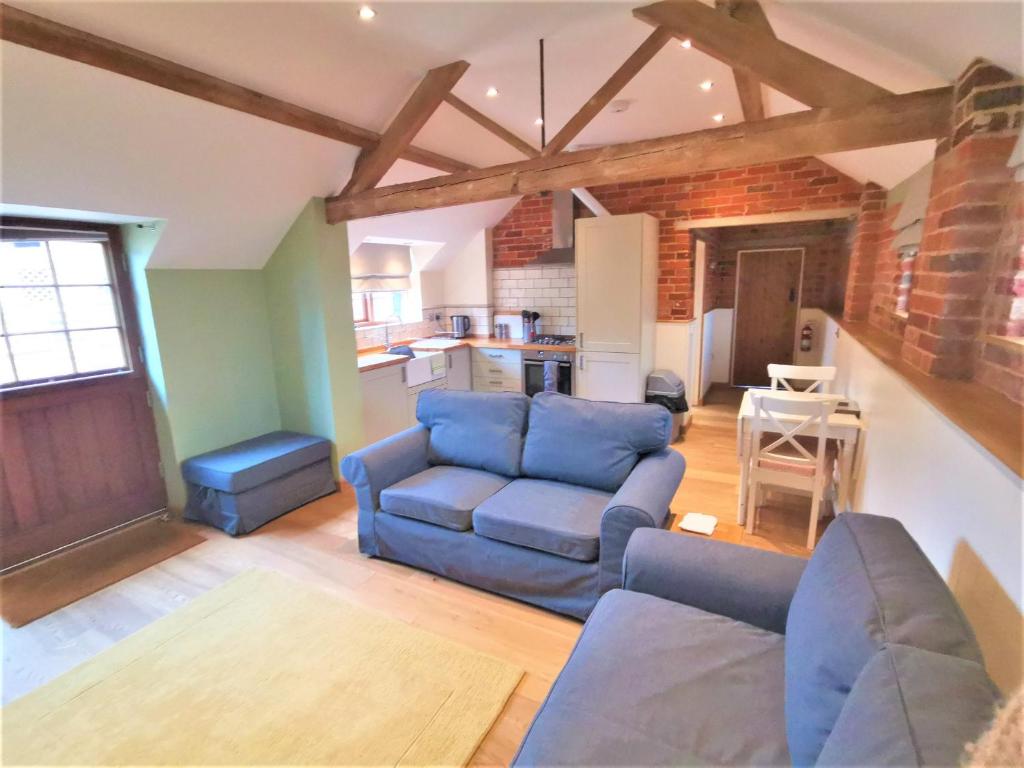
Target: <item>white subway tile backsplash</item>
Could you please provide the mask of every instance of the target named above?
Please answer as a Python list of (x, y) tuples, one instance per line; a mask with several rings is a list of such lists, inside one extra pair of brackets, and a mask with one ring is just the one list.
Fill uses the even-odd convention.
[(574, 267), (563, 265), (544, 265), (539, 267), (515, 268), (502, 268), (493, 270), (492, 281), (496, 308), (514, 313), (524, 309), (536, 310), (542, 315), (540, 325), (542, 333), (576, 335), (576, 284)]

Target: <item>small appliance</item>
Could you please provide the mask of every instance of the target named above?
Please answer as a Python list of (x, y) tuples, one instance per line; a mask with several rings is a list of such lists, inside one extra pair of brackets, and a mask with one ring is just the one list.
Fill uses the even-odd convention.
[[(574, 376), (575, 353), (552, 350), (526, 350), (522, 354), (523, 378), (523, 392), (530, 397), (547, 389), (546, 385), (550, 382), (552, 390), (567, 395), (575, 395)], [(553, 336), (538, 337), (533, 343), (542, 346), (556, 347), (573, 345), (576, 339), (572, 336)]]
[(464, 338), (469, 335), (470, 327), (470, 317), (465, 315), (452, 315), (450, 318), (452, 335), (456, 338)]

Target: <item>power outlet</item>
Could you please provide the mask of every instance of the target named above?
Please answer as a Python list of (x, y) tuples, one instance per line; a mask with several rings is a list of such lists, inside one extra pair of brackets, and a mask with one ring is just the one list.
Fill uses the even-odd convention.
[(434, 312), (433, 320), (436, 322), (440, 322), (442, 317), (442, 313), (437, 312), (435, 314)]

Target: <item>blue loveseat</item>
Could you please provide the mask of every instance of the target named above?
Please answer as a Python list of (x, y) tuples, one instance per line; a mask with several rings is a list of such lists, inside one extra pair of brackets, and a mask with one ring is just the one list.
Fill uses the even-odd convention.
[(588, 616), (602, 593), (621, 585), (622, 559), (631, 533), (639, 527), (663, 528), (686, 465), (681, 455), (667, 448), (671, 432), (671, 415), (658, 405), (598, 403), (545, 392), (531, 399), (516, 393), (487, 393), (434, 390), (421, 393), (417, 406), (419, 425), (349, 455), (342, 462), (342, 474), (357, 492), (359, 551), (405, 563), (472, 585), (579, 618)]
[(999, 696), (983, 668), (981, 653), (970, 628), (946, 585), (898, 520), (846, 512), (830, 525), (809, 561), (661, 531), (637, 531), (630, 540), (624, 563), (624, 588), (604, 595), (588, 620), (572, 654), (534, 720), (513, 764), (518, 766), (633, 765), (957, 766), (967, 743), (976, 739), (990, 722)]

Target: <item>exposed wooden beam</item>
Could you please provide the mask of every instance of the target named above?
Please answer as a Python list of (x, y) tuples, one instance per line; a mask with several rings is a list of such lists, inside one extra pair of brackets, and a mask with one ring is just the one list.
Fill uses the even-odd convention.
[[(327, 116), (110, 40), (44, 18), (0, 3), (0, 39), (130, 77), (189, 96), (362, 148), (374, 148), (380, 139), (380, 134), (333, 117)], [(472, 165), (429, 151), (410, 146), (401, 154), (404, 159), (447, 172), (471, 170)]]
[(528, 157), (538, 157), (541, 152), (526, 141), (477, 110), (451, 93), (445, 96), (444, 101), (463, 114)]
[(429, 70), (383, 134), (378, 144), (357, 162), (349, 181), (341, 194), (354, 194), (374, 187), (383, 177), (440, 105), (446, 95), (469, 67), (468, 63), (462, 60)]
[[(736, 68), (732, 70), (744, 120), (751, 121), (764, 119), (766, 115), (760, 81), (748, 71)], [(716, 6), (720, 12), (726, 13), (736, 20), (749, 24), (774, 37), (774, 32), (758, 0), (716, 0)]]
[(952, 110), (952, 89), (948, 87), (900, 95), (892, 95), (852, 106), (813, 109), (749, 123), (743, 123), (686, 134), (566, 153), (371, 190), (360, 194), (327, 200), (327, 220), (332, 223), (358, 218), (477, 202), (544, 191), (656, 178), (936, 138), (948, 133)]
[(690, 39), (694, 47), (736, 69), (747, 71), (764, 83), (811, 107), (841, 106), (866, 102), (890, 94), (885, 89), (780, 40), (749, 24), (739, 21), (719, 12), (697, 0), (666, 0), (632, 11), (635, 17), (655, 26), (666, 26), (678, 37)]
[(622, 89), (653, 57), (674, 36), (669, 30), (658, 27), (648, 37), (627, 59), (550, 141), (542, 150), (542, 156), (550, 156), (561, 152)]

